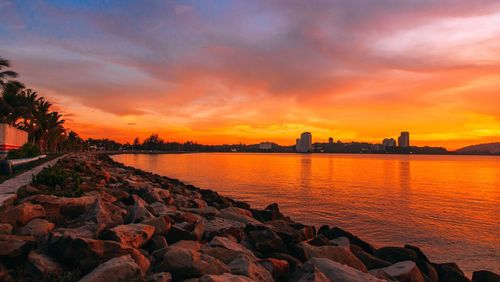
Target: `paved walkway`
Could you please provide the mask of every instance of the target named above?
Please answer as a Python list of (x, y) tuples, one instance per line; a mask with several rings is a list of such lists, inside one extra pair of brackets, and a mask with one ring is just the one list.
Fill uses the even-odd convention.
[(17, 193), (17, 190), (24, 185), (31, 183), (32, 179), (32, 176), (37, 174), (44, 168), (51, 165), (55, 164), (58, 160), (65, 156), (62, 156), (55, 159), (49, 161), (21, 174), (9, 179), (4, 182), (0, 184), (0, 194)]

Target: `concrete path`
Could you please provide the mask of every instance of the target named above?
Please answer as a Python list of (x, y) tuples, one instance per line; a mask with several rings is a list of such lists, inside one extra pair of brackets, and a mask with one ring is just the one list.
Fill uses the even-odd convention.
[(24, 185), (31, 183), (32, 179), (32, 176), (37, 174), (44, 168), (51, 165), (55, 164), (58, 160), (65, 156), (62, 156), (55, 159), (49, 161), (21, 174), (9, 179), (4, 182), (0, 184), (0, 194), (17, 193), (17, 190)]

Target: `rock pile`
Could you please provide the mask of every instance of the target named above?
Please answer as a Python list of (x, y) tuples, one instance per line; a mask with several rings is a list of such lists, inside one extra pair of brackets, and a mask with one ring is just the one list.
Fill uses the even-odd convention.
[[(0, 195), (0, 281), (217, 281), (406, 281), (410, 282), (470, 281), (454, 263), (437, 264), (431, 262), (419, 248), (413, 246), (377, 248), (341, 228), (323, 226), (318, 229), (294, 221), (282, 214), (277, 204), (273, 204), (264, 209), (252, 209), (249, 204), (224, 197), (213, 191), (200, 189), (173, 179), (148, 173), (113, 162), (107, 155), (74, 154), (60, 160), (55, 171), (65, 176), (61, 181), (51, 181), (51, 176), (44, 180), (47, 184), (35, 183), (22, 188), (17, 195)], [(474, 272), (473, 281), (499, 281), (497, 274), (486, 271)]]

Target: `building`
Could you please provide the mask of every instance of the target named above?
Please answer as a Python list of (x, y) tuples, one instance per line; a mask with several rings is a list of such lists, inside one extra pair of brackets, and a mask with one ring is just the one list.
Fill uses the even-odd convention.
[(23, 145), (28, 142), (28, 133), (25, 131), (16, 128), (8, 124), (0, 124), (0, 159), (4, 159), (9, 151), (17, 149)]
[(328, 142), (329, 144), (333, 144), (334, 143), (334, 139), (331, 137), (329, 137)]
[(297, 152), (303, 153), (312, 152), (312, 134), (309, 132), (306, 132), (302, 133), (300, 138), (296, 140), (296, 148)]
[(269, 142), (261, 142), (259, 145), (259, 149), (262, 150), (269, 150), (273, 149), (276, 145), (275, 143)]
[(383, 138), (382, 145), (385, 147), (396, 147), (396, 140), (393, 138), (385, 138), (384, 140)]
[(400, 136), (398, 138), (398, 146), (404, 148), (408, 148), (410, 145), (410, 139), (409, 132), (405, 131), (406, 132), (401, 132)]

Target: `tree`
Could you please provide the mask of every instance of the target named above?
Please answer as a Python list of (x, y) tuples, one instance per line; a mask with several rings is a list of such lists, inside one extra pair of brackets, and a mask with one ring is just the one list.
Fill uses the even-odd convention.
[(0, 88), (4, 88), (3, 87), (6, 82), (6, 79), (11, 78), (15, 78), (19, 75), (16, 72), (8, 70), (2, 70), (5, 68), (9, 68), (10, 66), (10, 62), (0, 57)]
[(146, 139), (144, 141), (142, 145), (144, 149), (149, 150), (161, 150), (164, 144), (164, 141), (160, 138), (158, 134), (152, 134)]
[(133, 145), (132, 145), (133, 150), (139, 150), (141, 146), (140, 140), (139, 137), (136, 137), (133, 141)]

